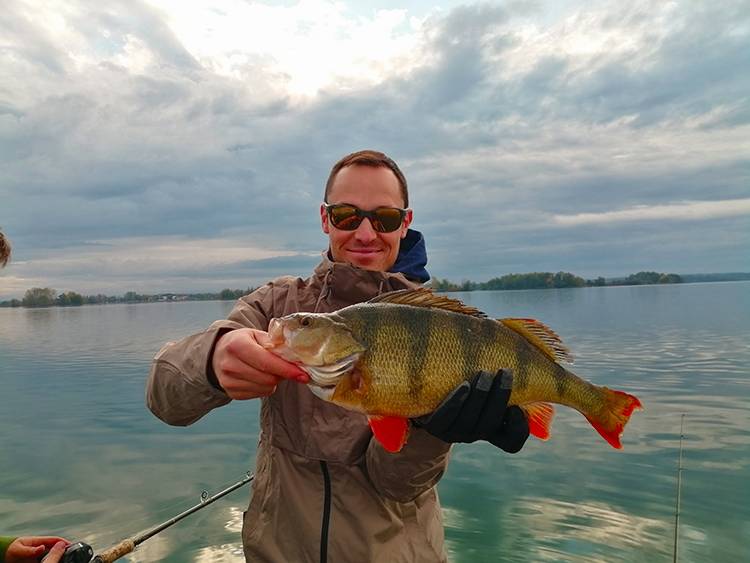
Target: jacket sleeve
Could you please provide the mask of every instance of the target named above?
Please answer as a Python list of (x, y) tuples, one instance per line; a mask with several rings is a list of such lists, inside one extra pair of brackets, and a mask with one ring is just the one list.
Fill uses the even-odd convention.
[(437, 484), (447, 467), (451, 445), (427, 433), (424, 429), (412, 426), (408, 440), (400, 452), (396, 453), (387, 452), (375, 439), (371, 439), (366, 454), (367, 473), (376, 490), (383, 495), (399, 502), (409, 502)]
[(214, 322), (207, 330), (175, 342), (169, 342), (162, 347), (153, 360), (146, 387), (146, 404), (153, 414), (170, 425), (186, 426), (196, 421), (215, 408), (225, 405), (231, 401), (224, 391), (210, 380), (213, 375), (211, 364), (214, 348), (219, 337), (229, 331), (241, 328), (254, 328), (266, 331), (272, 314), (273, 286), (268, 284), (239, 300), (227, 319)]

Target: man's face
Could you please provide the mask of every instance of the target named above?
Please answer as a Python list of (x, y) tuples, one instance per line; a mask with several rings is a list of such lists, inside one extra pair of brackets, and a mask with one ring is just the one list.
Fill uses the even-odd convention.
[[(366, 270), (387, 271), (394, 265), (399, 251), (400, 240), (405, 237), (409, 225), (412, 219), (412, 212), (408, 211), (399, 229), (388, 234), (375, 231), (368, 217), (364, 219), (355, 231), (347, 231), (338, 229), (330, 223), (324, 207), (320, 210), (323, 230), (329, 237), (330, 249), (334, 261), (346, 262)], [(405, 207), (397, 177), (389, 168), (358, 165), (353, 165), (341, 169), (336, 176), (328, 195), (328, 204), (348, 203), (366, 211), (371, 211), (378, 207)]]

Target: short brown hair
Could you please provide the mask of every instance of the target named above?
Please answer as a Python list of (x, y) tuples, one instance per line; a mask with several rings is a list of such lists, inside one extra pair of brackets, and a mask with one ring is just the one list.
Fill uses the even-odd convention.
[(408, 208), (408, 191), (406, 179), (397, 164), (389, 157), (381, 152), (370, 150), (362, 150), (350, 154), (339, 160), (333, 167), (329, 175), (326, 185), (324, 196), (324, 202), (328, 204), (328, 196), (336, 176), (341, 169), (349, 166), (358, 165), (376, 167), (385, 167), (391, 170), (397, 178), (401, 189), (401, 194), (404, 201), (404, 207)]
[(6, 266), (10, 258), (11, 252), (11, 246), (9, 241), (0, 230), (0, 267)]

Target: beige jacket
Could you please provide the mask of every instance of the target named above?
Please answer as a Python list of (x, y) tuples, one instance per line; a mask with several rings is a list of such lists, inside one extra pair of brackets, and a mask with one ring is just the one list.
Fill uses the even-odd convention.
[[(446, 468), (450, 446), (418, 428), (412, 428), (408, 442), (399, 454), (388, 453), (374, 439), (364, 416), (316, 398), (303, 383), (282, 382), (275, 393), (261, 402), (261, 427), (251, 501), (244, 518), (242, 535), (246, 561), (293, 562), (446, 562), (441, 511), (435, 487)], [(214, 322), (206, 331), (164, 346), (154, 359), (147, 386), (147, 405), (156, 416), (171, 425), (189, 425), (213, 409), (231, 402), (225, 393), (210, 383), (207, 374), (215, 341), (224, 331), (248, 326), (265, 331), (271, 318), (299, 311), (329, 312), (371, 298), (380, 293), (417, 286), (400, 274), (367, 271), (325, 258), (309, 279), (279, 278), (239, 300), (227, 320)]]

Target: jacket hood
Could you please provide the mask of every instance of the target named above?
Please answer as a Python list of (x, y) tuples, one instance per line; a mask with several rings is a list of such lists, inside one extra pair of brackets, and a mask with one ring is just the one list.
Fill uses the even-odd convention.
[(408, 279), (422, 283), (426, 282), (431, 278), (425, 267), (427, 263), (427, 258), (425, 242), (422, 233), (416, 230), (408, 229), (406, 237), (401, 242), (399, 251), (396, 262), (390, 271), (404, 274)]

